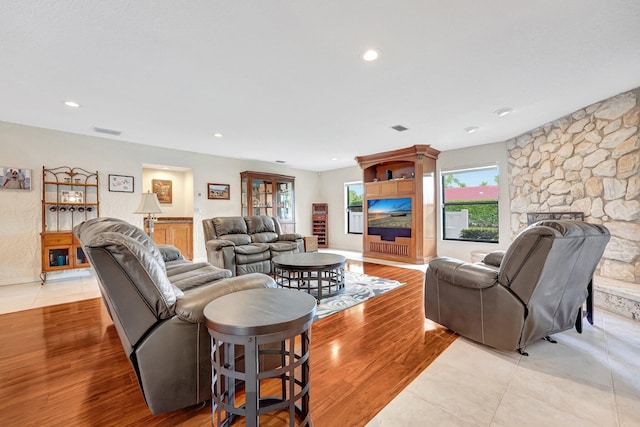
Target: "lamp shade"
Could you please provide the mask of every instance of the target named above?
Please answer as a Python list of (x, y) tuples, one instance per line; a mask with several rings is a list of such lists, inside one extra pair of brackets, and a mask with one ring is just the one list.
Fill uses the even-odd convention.
[(160, 206), (158, 198), (156, 193), (152, 193), (148, 192), (142, 194), (142, 198), (138, 207), (134, 213), (141, 214), (151, 214), (164, 213)]

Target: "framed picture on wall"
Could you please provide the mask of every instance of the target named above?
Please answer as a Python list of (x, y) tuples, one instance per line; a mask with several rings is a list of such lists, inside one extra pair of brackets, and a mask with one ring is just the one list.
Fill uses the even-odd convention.
[(208, 183), (207, 187), (207, 191), (208, 199), (229, 200), (230, 198), (230, 184), (222, 184)]
[(160, 203), (168, 204), (172, 203), (172, 180), (164, 180), (152, 179), (152, 192), (157, 194), (158, 199)]
[(116, 192), (130, 192), (130, 193), (134, 192), (134, 176), (126, 176), (109, 174), (109, 191)]
[(18, 167), (0, 167), (0, 171), (2, 174), (0, 177), (0, 189), (31, 190), (31, 173), (29, 169)]

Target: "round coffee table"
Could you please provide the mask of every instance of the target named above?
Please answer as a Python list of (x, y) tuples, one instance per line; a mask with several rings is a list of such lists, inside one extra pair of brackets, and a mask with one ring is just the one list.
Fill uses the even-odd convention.
[(318, 300), (334, 295), (344, 290), (344, 267), (347, 259), (341, 255), (326, 253), (298, 253), (275, 256), (272, 260), (274, 268), (274, 279), (279, 286), (287, 288), (306, 291)]

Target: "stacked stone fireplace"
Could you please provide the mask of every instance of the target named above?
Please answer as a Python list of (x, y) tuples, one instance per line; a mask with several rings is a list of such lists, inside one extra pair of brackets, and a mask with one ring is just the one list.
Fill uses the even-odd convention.
[(509, 164), (512, 237), (526, 227), (528, 213), (563, 212), (583, 212), (585, 221), (605, 225), (610, 231), (612, 236), (598, 269), (595, 284), (595, 301), (596, 305), (640, 321), (640, 88), (589, 106), (572, 114), (507, 141)]

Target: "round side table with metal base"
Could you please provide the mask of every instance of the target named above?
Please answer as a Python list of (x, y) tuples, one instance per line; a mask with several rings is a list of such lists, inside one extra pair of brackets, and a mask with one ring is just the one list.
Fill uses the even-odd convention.
[[(215, 299), (205, 307), (204, 312), (212, 342), (212, 408), (213, 426), (229, 426), (237, 416), (245, 416), (247, 426), (259, 426), (259, 416), (276, 411), (288, 411), (289, 426), (312, 426), (309, 404), (309, 355), (312, 322), (316, 309), (316, 300), (308, 294), (288, 289), (262, 288), (237, 292)], [(261, 388), (265, 381), (280, 381), (278, 396), (261, 396)], [(238, 404), (236, 397), (236, 388), (244, 386), (246, 400), (244, 404)]]

